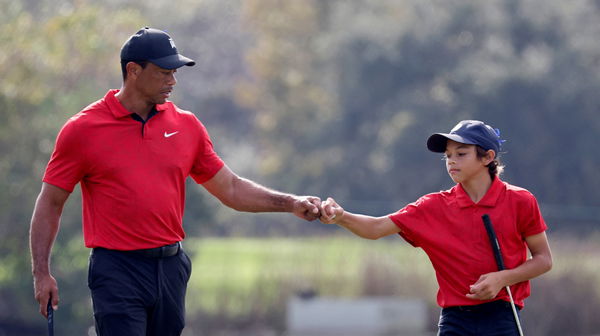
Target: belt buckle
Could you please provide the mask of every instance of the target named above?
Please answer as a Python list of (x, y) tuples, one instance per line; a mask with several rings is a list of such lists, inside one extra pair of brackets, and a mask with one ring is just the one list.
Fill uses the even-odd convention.
[[(151, 249), (147, 250), (148, 254), (147, 255), (154, 258), (163, 258), (173, 256), (177, 254), (181, 248), (181, 244), (182, 243), (178, 242), (177, 243), (166, 245)], [(174, 253), (170, 253), (173, 252), (174, 250)]]
[(169, 257), (172, 256), (176, 255), (179, 251), (181, 247), (180, 242), (178, 242), (176, 243), (164, 246), (161, 247), (160, 252), (160, 256), (161, 258), (165, 257), (167, 253), (171, 251), (171, 248), (174, 248), (174, 253), (171, 254), (170, 252), (168, 255)]

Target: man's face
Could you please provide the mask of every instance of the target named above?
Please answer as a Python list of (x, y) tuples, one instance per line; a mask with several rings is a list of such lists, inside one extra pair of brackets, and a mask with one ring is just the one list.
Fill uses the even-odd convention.
[(151, 63), (148, 63), (145, 68), (139, 67), (135, 80), (135, 87), (140, 95), (150, 104), (162, 104), (168, 99), (177, 82), (175, 76), (176, 69), (169, 70), (161, 68)]

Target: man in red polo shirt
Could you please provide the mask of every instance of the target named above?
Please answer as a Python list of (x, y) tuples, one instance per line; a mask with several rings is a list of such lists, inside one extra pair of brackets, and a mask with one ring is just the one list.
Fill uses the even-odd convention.
[(187, 282), (190, 276), (191, 264), (180, 243), (185, 237), (182, 225), (185, 197), (185, 179), (190, 176), (226, 205), (239, 211), (258, 212), (290, 212), (301, 218), (313, 220), (320, 216), (320, 201), (319, 197), (303, 197), (277, 192), (238, 176), (227, 167), (215, 152), (205, 127), (192, 113), (182, 110), (167, 100), (176, 84), (175, 73), (179, 67), (195, 65), (194, 61), (179, 54), (172, 39), (165, 32), (146, 27), (128, 39), (121, 49), (121, 64), (124, 80), (121, 90), (110, 90), (106, 95), (68, 120), (57, 137), (56, 146), (46, 169), (41, 192), (36, 203), (31, 223), (30, 241), (35, 294), (42, 315), (47, 316), (47, 302), (56, 308), (59, 302), (57, 282), (51, 275), (49, 264), (51, 249), (57, 234), (63, 206), (77, 183), (81, 184), (83, 199), (83, 228), (85, 245), (93, 250), (90, 259), (88, 284), (91, 291), (97, 335), (180, 335), (184, 325), (184, 301)]

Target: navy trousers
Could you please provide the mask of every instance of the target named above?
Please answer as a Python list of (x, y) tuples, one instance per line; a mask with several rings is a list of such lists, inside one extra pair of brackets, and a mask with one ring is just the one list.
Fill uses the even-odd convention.
[[(442, 310), (439, 322), (439, 329), (438, 336), (519, 336), (518, 329), (514, 317), (512, 309), (509, 302), (500, 300), (475, 306), (467, 306), (444, 308)], [(520, 314), (519, 310), (516, 311)]]
[(96, 330), (98, 336), (150, 336), (159, 335), (163, 336), (180, 335), (185, 325), (185, 297), (188, 281), (191, 274), (191, 261), (182, 249), (174, 256), (158, 258), (143, 256), (125, 252), (95, 248), (90, 257), (88, 279), (88, 286), (91, 291)]

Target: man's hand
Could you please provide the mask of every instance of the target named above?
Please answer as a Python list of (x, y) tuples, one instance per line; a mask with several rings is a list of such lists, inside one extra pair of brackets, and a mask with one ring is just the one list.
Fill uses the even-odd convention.
[(34, 276), (34, 288), (35, 298), (39, 305), (39, 310), (40, 314), (47, 318), (48, 316), (47, 305), (51, 297), (52, 300), (52, 306), (54, 310), (58, 309), (59, 298), (58, 291), (57, 283), (54, 277), (48, 274), (43, 276)]
[(342, 218), (344, 214), (344, 209), (338, 204), (337, 204), (333, 198), (329, 197), (326, 201), (322, 202), (321, 207), (322, 208), (321, 213), (320, 221), (325, 224), (337, 224)]
[(501, 270), (501, 272), (494, 272), (485, 274), (481, 276), (476, 283), (470, 286), (470, 293), (466, 294), (468, 298), (476, 300), (490, 300), (496, 297), (500, 290), (506, 286), (504, 283)]
[(298, 217), (310, 221), (312, 221), (320, 217), (321, 213), (321, 202), (320, 198), (312, 196), (300, 196), (295, 198), (293, 205), (292, 213)]

